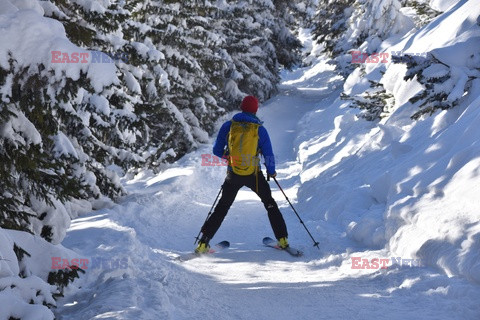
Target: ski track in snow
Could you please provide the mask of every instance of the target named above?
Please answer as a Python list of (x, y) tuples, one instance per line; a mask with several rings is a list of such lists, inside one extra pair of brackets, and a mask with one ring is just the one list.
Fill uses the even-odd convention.
[[(222, 226), (212, 241), (230, 240), (231, 248), (221, 253), (180, 263), (172, 258), (194, 249), (193, 242), (224, 179), (225, 167), (201, 167), (201, 154), (211, 153), (211, 144), (207, 144), (174, 164), (166, 166), (160, 174), (146, 173), (124, 182), (129, 194), (119, 205), (91, 213), (73, 221), (63, 244), (91, 259), (103, 258), (104, 264), (87, 270), (60, 302), (55, 316), (60, 319), (345, 319), (368, 319), (380, 317), (390, 319), (478, 319), (479, 288), (464, 280), (448, 277), (431, 268), (419, 267), (392, 267), (385, 270), (352, 270), (351, 256), (385, 257), (385, 250), (368, 250), (346, 237), (337, 225), (319, 228), (317, 221), (303, 220), (319, 242), (322, 250), (317, 250), (280, 192), (271, 181), (273, 193), (287, 222), (291, 244), (306, 252), (302, 258), (295, 258), (262, 245), (262, 237), (272, 235), (266, 212), (254, 193), (245, 188), (240, 191)], [(329, 106), (339, 95), (341, 83), (336, 82), (331, 71), (320, 68), (315, 76), (306, 79), (302, 69), (286, 74), (279, 94), (260, 107), (259, 115), (270, 134), (276, 156), (279, 181), (303, 218), (308, 216), (295, 201), (300, 182), (299, 175), (301, 168), (295, 147), (299, 124), (307, 112)], [(121, 259), (129, 259), (126, 268), (108, 268), (106, 264)], [(319, 196), (315, 201), (326, 201)]]

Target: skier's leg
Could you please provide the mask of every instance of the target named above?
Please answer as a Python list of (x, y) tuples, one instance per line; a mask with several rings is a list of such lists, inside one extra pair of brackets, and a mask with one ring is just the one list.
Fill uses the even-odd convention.
[(202, 237), (201, 241), (209, 243), (207, 242), (212, 239), (222, 223), (229, 209), (233, 203), (238, 191), (242, 186), (239, 182), (236, 175), (229, 171), (226, 178), (224, 183), (221, 197), (214, 210), (212, 214), (202, 227)]
[(275, 236), (278, 239), (288, 236), (287, 228), (285, 222), (276, 202), (275, 201), (272, 196), (270, 187), (264, 176), (261, 170), (258, 174), (258, 193), (256, 186), (256, 180), (254, 174), (252, 179), (247, 186), (252, 190), (257, 193), (264, 205), (267, 211), (269, 220)]

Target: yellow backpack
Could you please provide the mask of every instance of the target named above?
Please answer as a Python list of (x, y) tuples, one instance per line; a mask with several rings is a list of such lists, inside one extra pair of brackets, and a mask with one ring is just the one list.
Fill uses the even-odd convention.
[(258, 131), (260, 124), (247, 122), (238, 122), (232, 120), (230, 131), (228, 137), (229, 163), (234, 173), (243, 176), (250, 175), (257, 172), (259, 166), (258, 147), (258, 142), (259, 138)]

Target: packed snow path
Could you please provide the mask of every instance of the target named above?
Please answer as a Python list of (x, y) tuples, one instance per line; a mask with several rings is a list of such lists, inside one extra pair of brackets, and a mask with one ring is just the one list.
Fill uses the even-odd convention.
[[(286, 74), (279, 94), (260, 107), (259, 114), (270, 134), (277, 159), (278, 179), (316, 239), (320, 241), (320, 251), (313, 247), (313, 243), (272, 181), (271, 186), (288, 226), (291, 243), (306, 253), (302, 258), (295, 258), (262, 245), (262, 237), (272, 235), (264, 207), (254, 193), (245, 188), (240, 191), (233, 206), (213, 242), (227, 240), (231, 242), (231, 248), (217, 255), (180, 263), (173, 260), (179, 254), (194, 250), (194, 240), (224, 179), (225, 167), (202, 166), (202, 154), (211, 153), (211, 145), (205, 145), (172, 165), (167, 166), (158, 174), (144, 173), (124, 182), (129, 194), (120, 204), (74, 220), (63, 244), (90, 259), (102, 259), (101, 266), (88, 270), (76, 284), (82, 288), (69, 290), (55, 314), (61, 319), (344, 319), (478, 319), (480, 314), (478, 304), (479, 288), (464, 280), (447, 277), (434, 269), (422, 267), (393, 267), (383, 270), (352, 269), (352, 257), (385, 258), (386, 250), (371, 251), (348, 238), (338, 226), (321, 223), (324, 217), (310, 214), (301, 203), (295, 201), (300, 184), (299, 173), (302, 168), (297, 159), (296, 140), (306, 138), (297, 136), (307, 112), (328, 107), (338, 97), (340, 84), (325, 65), (309, 70), (318, 75), (310, 77), (301, 70)], [(324, 195), (311, 193), (314, 202), (329, 201)], [(118, 265), (118, 261), (128, 261), (127, 265)]]

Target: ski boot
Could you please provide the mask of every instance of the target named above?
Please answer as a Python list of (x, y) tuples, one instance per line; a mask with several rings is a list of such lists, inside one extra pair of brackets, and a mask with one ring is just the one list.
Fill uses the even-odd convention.
[(197, 248), (195, 249), (195, 253), (198, 254), (204, 254), (210, 252), (209, 239), (204, 236), (199, 240), (199, 242)]
[(286, 249), (288, 246), (289, 248), (288, 239), (285, 237), (283, 237), (278, 239), (278, 246), (282, 249)]

